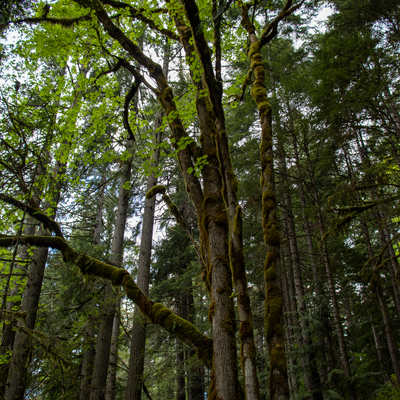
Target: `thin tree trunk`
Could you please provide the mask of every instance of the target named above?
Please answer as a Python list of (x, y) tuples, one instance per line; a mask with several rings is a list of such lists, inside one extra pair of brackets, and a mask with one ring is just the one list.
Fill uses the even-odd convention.
[[(176, 342), (176, 400), (186, 400), (186, 395), (185, 372), (185, 363), (183, 346), (181, 341), (177, 337)], [(187, 308), (186, 304), (183, 303), (186, 302), (186, 295), (182, 295), (176, 299), (175, 314), (180, 316), (184, 318), (184, 319), (188, 319)]]
[[(146, 332), (146, 321), (137, 306), (135, 308), (131, 338), (132, 336), (131, 348), (129, 362), (128, 382), (125, 397), (126, 400), (140, 400), (143, 382), (144, 359)], [(137, 284), (146, 295), (148, 294), (148, 289), (150, 281), (150, 267), (155, 203), (155, 196), (151, 200), (145, 199), (145, 207), (143, 217), (140, 251), (139, 255)], [(155, 150), (152, 159), (152, 166), (158, 165), (160, 151), (158, 145), (161, 141), (162, 133), (160, 129), (162, 121), (162, 112), (159, 112), (156, 117), (154, 131), (156, 135)], [(158, 181), (154, 173), (147, 180), (146, 192), (155, 186)]]
[[(397, 344), (395, 340), (392, 327), (388, 308), (383, 293), (381, 284), (380, 279), (379, 271), (375, 270), (376, 265), (374, 265), (374, 280), (376, 280), (374, 285), (379, 299), (379, 303), (385, 328), (385, 332), (387, 340), (392, 363), (396, 378), (397, 382), (400, 382), (400, 373), (399, 356)], [(374, 255), (369, 235), (368, 228), (367, 224), (363, 216), (360, 216), (361, 225), (370, 258), (373, 259)]]
[(320, 386), (320, 381), (312, 341), (309, 335), (309, 325), (306, 319), (306, 311), (305, 296), (296, 237), (295, 224), (292, 209), (292, 204), (289, 185), (287, 181), (287, 172), (286, 161), (284, 157), (281, 139), (278, 137), (278, 158), (282, 179), (283, 194), (286, 212), (285, 223), (289, 241), (290, 256), (293, 273), (295, 294), (298, 306), (298, 310), (291, 310), (298, 313), (299, 319), (299, 323), (301, 327), (301, 344), (304, 350), (303, 354), (300, 358), (303, 370), (303, 374), (306, 388), (311, 399), (316, 400), (322, 400), (323, 398)]
[[(17, 331), (15, 337), (7, 382), (4, 400), (23, 400), (28, 377), (28, 368), (33, 355), (32, 337), (21, 331)], [(31, 263), (28, 272), (28, 277), (25, 289), (20, 311), (28, 313), (22, 325), (31, 330), (35, 329), (36, 318), (39, 302), (45, 267), (47, 262), (48, 248), (41, 247), (34, 250)], [(67, 164), (63, 162), (56, 161), (53, 176), (54, 187), (52, 187), (54, 195), (51, 201), (46, 201), (43, 206), (43, 210), (51, 210), (48, 216), (54, 220), (57, 212), (57, 207), (60, 199), (63, 182), (62, 177), (65, 173)], [(51, 233), (41, 227), (38, 233), (39, 236), (51, 235)]]
[[(131, 337), (132, 337), (129, 361), (128, 381), (125, 396), (125, 400), (140, 400), (143, 384), (144, 361), (145, 351), (146, 329), (147, 322), (137, 306), (135, 308)], [(147, 296), (150, 280), (150, 267), (155, 206), (155, 196), (149, 200), (146, 197), (143, 219), (140, 250), (138, 264), (138, 269), (137, 284)], [(158, 145), (162, 139), (162, 131), (161, 131), (163, 112), (159, 111), (156, 115), (154, 126), (155, 139), (154, 152), (151, 161), (151, 165), (157, 167), (159, 162), (160, 153), (160, 149)], [(169, 54), (169, 47), (166, 43), (164, 50), (164, 55), (163, 72), (166, 78), (168, 74)], [(147, 178), (146, 193), (157, 184), (157, 178), (154, 173)]]
[(120, 305), (121, 307), (120, 298), (120, 290), (118, 287), (117, 292), (117, 301), (113, 324), (111, 342), (110, 353), (109, 366), (107, 380), (106, 396), (106, 400), (115, 400), (117, 395), (116, 384), (117, 373), (118, 355), (119, 344), (120, 322)]
[[(314, 286), (317, 302), (321, 301), (321, 315), (320, 319), (323, 327), (323, 334), (318, 336), (318, 344), (320, 351), (320, 361), (319, 365), (320, 379), (321, 383), (325, 382), (327, 378), (327, 358), (325, 348), (325, 343), (328, 342), (328, 354), (332, 354), (332, 348), (331, 343), (328, 305), (322, 292), (318, 268), (314, 255), (314, 249), (310, 224), (307, 214), (307, 204), (302, 179), (299, 154), (297, 144), (297, 139), (292, 133), (293, 141), (293, 145), (295, 160), (299, 181), (298, 180), (299, 195), (302, 209), (303, 225), (306, 236), (309, 257), (313, 278)], [(292, 132), (294, 128), (291, 126)]]
[[(283, 311), (284, 313), (283, 317), (285, 329), (285, 338), (287, 355), (288, 365), (288, 382), (291, 395), (294, 396), (299, 392), (299, 383), (297, 377), (297, 361), (293, 354), (293, 350), (295, 347), (295, 336), (294, 332), (295, 326), (294, 314), (292, 311), (292, 307), (291, 300), (293, 297), (289, 288), (288, 277), (288, 268), (281, 268), (280, 275), (280, 279), (284, 301)], [(284, 260), (283, 254), (283, 249), (282, 247), (281, 259)], [(287, 266), (290, 261), (289, 259), (287, 263), (281, 263)]]
[[(97, 337), (96, 352), (94, 363), (90, 398), (93, 400), (104, 400), (106, 395), (107, 379), (110, 357), (110, 351), (112, 339), (115, 308), (118, 301), (117, 293), (112, 287), (111, 282), (107, 282), (104, 298), (103, 313)], [(121, 268), (123, 259), (123, 242), (130, 196), (130, 188), (126, 189), (126, 183), (131, 181), (131, 167), (132, 157), (130, 157), (123, 166), (120, 189), (119, 190), (117, 214), (114, 231), (111, 253), (111, 261), (114, 266)], [(128, 140), (126, 147), (128, 151), (132, 149), (133, 145), (133, 140)]]
[[(90, 394), (90, 388), (92, 380), (95, 355), (95, 326), (93, 318), (89, 312), (88, 320), (85, 327), (84, 341), (82, 358), (81, 373), (81, 377), (80, 400), (86, 400)], [(101, 235), (103, 211), (106, 176), (106, 166), (104, 166), (100, 183), (97, 204), (95, 220), (95, 227), (93, 235), (93, 245), (96, 246), (100, 244), (101, 240)], [(94, 292), (94, 285), (91, 281), (88, 286), (90, 291)]]
[[(333, 315), (335, 323), (337, 337), (338, 337), (340, 355), (345, 375), (347, 379), (347, 387), (349, 396), (353, 400), (357, 400), (357, 395), (355, 387), (351, 382), (352, 374), (346, 345), (343, 330), (338, 301), (335, 289), (335, 285), (327, 247), (326, 239), (321, 240), (322, 255), (325, 266), (328, 283), (329, 293), (333, 311)], [(325, 230), (322, 212), (319, 201), (319, 196), (316, 188), (316, 184), (312, 170), (309, 164), (308, 153), (307, 156), (307, 160), (315, 203), (317, 211), (317, 217), (321, 238), (322, 239), (324, 236)]]

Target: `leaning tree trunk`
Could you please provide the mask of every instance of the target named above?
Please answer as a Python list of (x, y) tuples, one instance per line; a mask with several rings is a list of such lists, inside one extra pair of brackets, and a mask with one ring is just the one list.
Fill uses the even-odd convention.
[[(5, 315), (4, 318), (8, 323), (4, 324), (1, 341), (0, 356), (4, 360), (0, 365), (0, 399), (3, 399), (6, 387), (7, 380), (10, 364), (9, 360), (5, 358), (7, 354), (11, 354), (16, 334), (15, 327), (17, 320), (13, 315)], [(14, 286), (10, 293), (10, 297), (18, 296), (22, 287), (22, 281), (28, 272), (26, 268), (27, 264), (21, 265), (17, 263), (16, 265), (16, 269), (21, 275), (19, 280), (14, 282)], [(25, 229), (24, 230), (24, 235), (34, 235), (37, 225), (32, 217), (28, 216)], [(10, 314), (13, 310), (20, 309), (22, 299), (21, 300), (9, 301), (8, 300), (6, 308)], [(19, 249), (19, 259), (22, 261), (27, 261), (31, 258), (28, 253), (28, 246), (24, 245)]]
[[(17, 330), (15, 337), (7, 382), (4, 400), (23, 400), (28, 377), (28, 369), (33, 352), (32, 337), (20, 330)], [(35, 328), (36, 318), (42, 286), (45, 267), (47, 262), (48, 247), (35, 248), (32, 258), (32, 261), (29, 267), (28, 276), (20, 311), (27, 312), (23, 326), (32, 330)], [(66, 163), (62, 163), (57, 161), (52, 181), (56, 182), (53, 188), (55, 194), (51, 201), (46, 201), (43, 206), (44, 210), (51, 209), (50, 218), (55, 219), (58, 204), (60, 199), (62, 184), (63, 180), (61, 179), (66, 169)], [(39, 236), (51, 235), (51, 233), (41, 227), (38, 233)]]

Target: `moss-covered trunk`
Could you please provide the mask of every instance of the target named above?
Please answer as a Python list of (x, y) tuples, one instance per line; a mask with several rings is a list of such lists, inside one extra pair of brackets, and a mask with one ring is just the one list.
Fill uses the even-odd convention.
[[(249, 5), (240, 3), (242, 14), (242, 25), (246, 30), (248, 34), (250, 45), (248, 56), (251, 62), (250, 73), (255, 76), (251, 93), (257, 105), (260, 118), (261, 132), (261, 175), (263, 234), (267, 253), (264, 265), (264, 276), (266, 289), (265, 312), (265, 327), (270, 359), (270, 399), (275, 400), (289, 400), (289, 392), (282, 317), (283, 299), (278, 276), (280, 264), (280, 248), (281, 242), (278, 224), (276, 194), (274, 177), (273, 154), (272, 108), (267, 99), (267, 93), (265, 85), (265, 67), (262, 60), (261, 48), (276, 36), (278, 23), (297, 9), (301, 3), (291, 8), (292, 2), (287, 0), (286, 5), (274, 20), (264, 30), (258, 39), (256, 30), (248, 15)], [(250, 83), (250, 79), (246, 79), (245, 85)]]

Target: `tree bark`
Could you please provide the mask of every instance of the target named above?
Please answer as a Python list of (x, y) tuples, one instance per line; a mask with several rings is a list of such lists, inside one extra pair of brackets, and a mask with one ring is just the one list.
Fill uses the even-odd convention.
[[(95, 329), (93, 317), (89, 311), (88, 320), (85, 327), (83, 352), (82, 356), (81, 377), (80, 400), (85, 400), (90, 394), (90, 389), (92, 380), (95, 355)], [(93, 236), (93, 245), (96, 246), (100, 244), (101, 240), (101, 235), (103, 211), (106, 176), (106, 166), (104, 166), (100, 183), (96, 209), (95, 226)], [(94, 292), (94, 286), (91, 281), (88, 286), (90, 291)]]
[(278, 136), (278, 159), (282, 180), (281, 184), (283, 189), (284, 205), (286, 212), (285, 224), (289, 241), (290, 258), (293, 272), (295, 297), (297, 301), (298, 309), (291, 310), (299, 315), (299, 324), (301, 328), (301, 344), (304, 349), (303, 354), (300, 358), (303, 370), (303, 374), (306, 388), (311, 399), (316, 400), (322, 400), (323, 398), (320, 385), (320, 381), (312, 341), (309, 335), (309, 325), (306, 319), (306, 305), (304, 299), (305, 295), (296, 236), (294, 217), (292, 211), (292, 204), (287, 174), (286, 160), (284, 155), (281, 140)]
[[(96, 352), (93, 369), (93, 374), (90, 398), (94, 400), (104, 400), (106, 395), (107, 378), (113, 329), (115, 309), (118, 297), (110, 282), (108, 282), (106, 286), (104, 298), (103, 313), (100, 323), (97, 337)], [(118, 205), (111, 252), (111, 260), (114, 266), (118, 268), (122, 268), (124, 235), (130, 196), (130, 188), (125, 188), (126, 182), (130, 182), (131, 178), (131, 168), (132, 156), (123, 164), (118, 200)], [(133, 146), (133, 140), (129, 139), (126, 146), (129, 152)]]
[[(126, 400), (140, 400), (143, 383), (144, 361), (146, 330), (146, 320), (138, 308), (139, 307), (135, 307), (131, 337), (132, 337), (129, 361), (128, 382), (125, 397)], [(145, 199), (145, 205), (142, 228), (140, 250), (138, 264), (138, 274), (137, 281), (138, 285), (147, 296), (150, 279), (150, 267), (155, 204), (155, 196), (151, 199)], [(162, 133), (160, 130), (162, 123), (162, 111), (157, 113), (154, 125), (155, 139), (155, 149), (152, 158), (151, 165), (158, 166), (160, 151), (158, 144), (162, 141)], [(157, 184), (157, 179), (154, 173), (148, 177), (146, 188), (146, 193)], [(164, 67), (167, 73), (168, 57), (168, 52), (166, 51), (164, 57), (165, 62)]]

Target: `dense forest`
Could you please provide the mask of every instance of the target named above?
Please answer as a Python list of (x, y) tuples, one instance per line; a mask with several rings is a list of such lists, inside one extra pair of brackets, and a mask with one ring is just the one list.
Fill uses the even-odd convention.
[(395, 0), (72, 0), (10, 0), (0, 2), (0, 399), (185, 400), (330, 400), (370, 400), (400, 399), (400, 267), (399, 263), (400, 105), (400, 2)]

